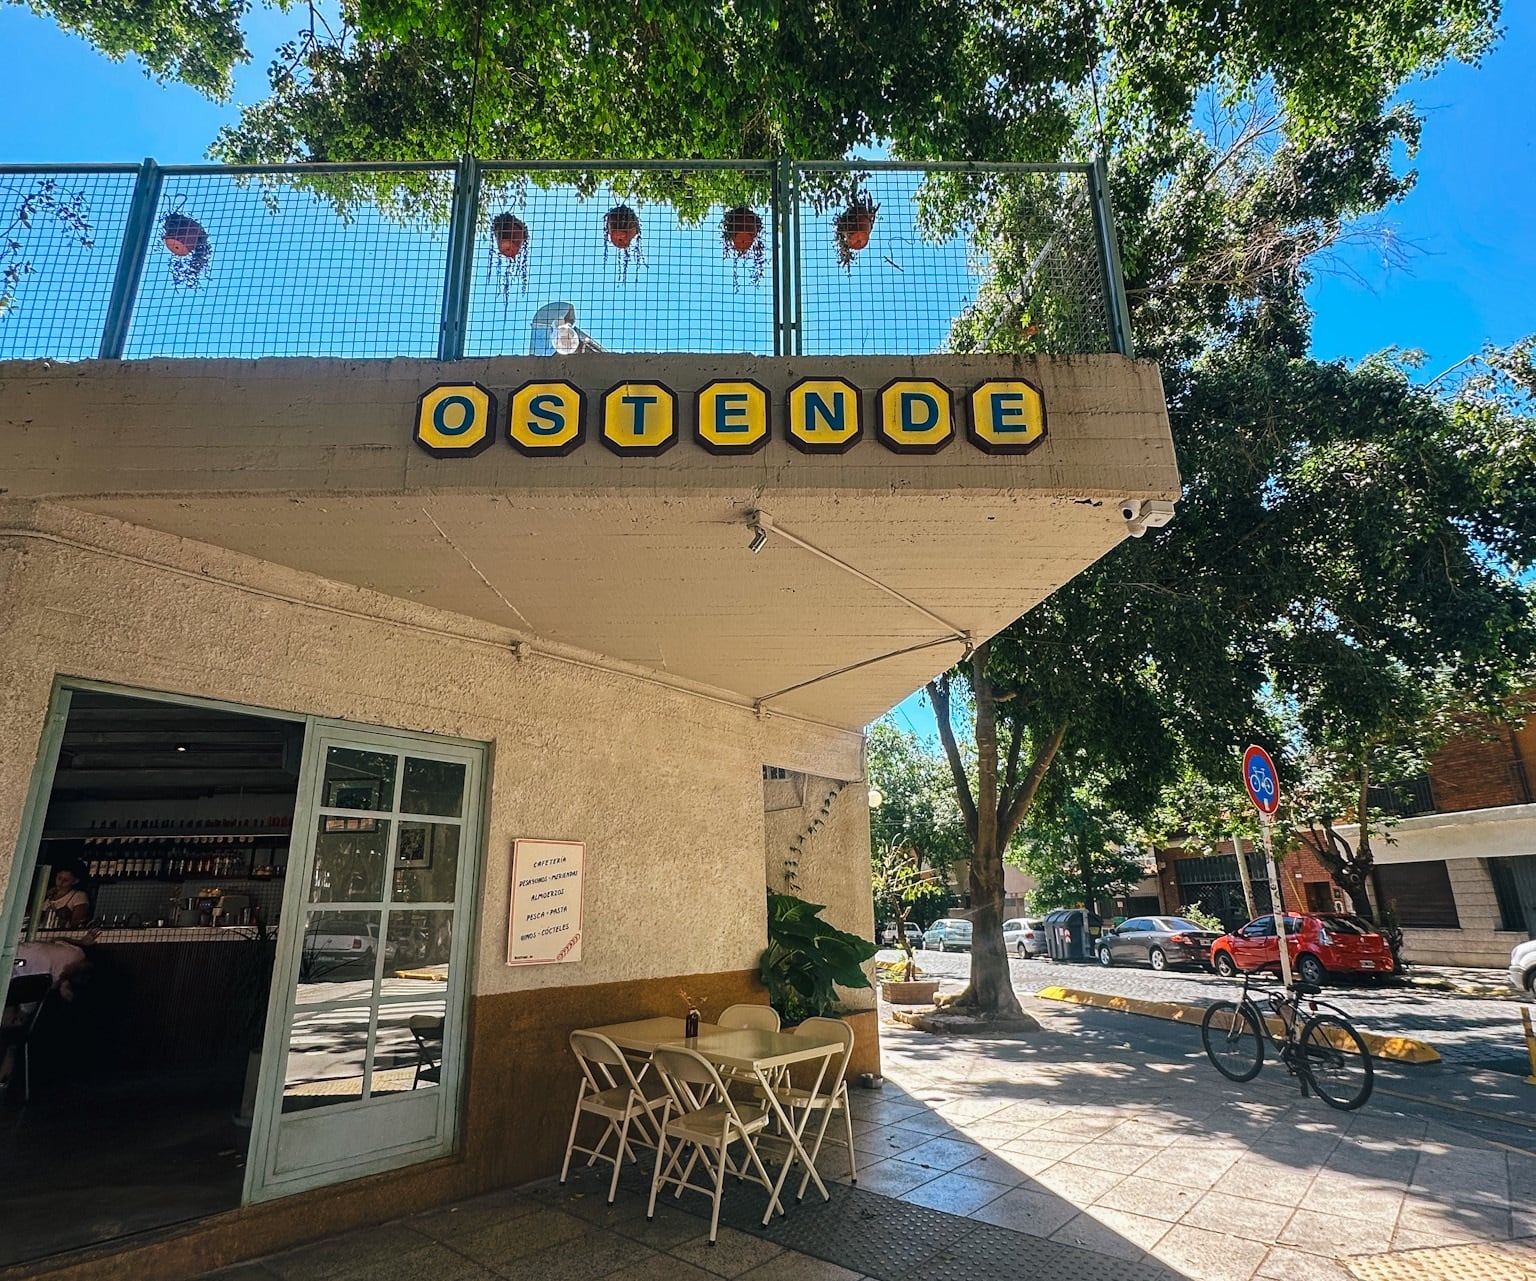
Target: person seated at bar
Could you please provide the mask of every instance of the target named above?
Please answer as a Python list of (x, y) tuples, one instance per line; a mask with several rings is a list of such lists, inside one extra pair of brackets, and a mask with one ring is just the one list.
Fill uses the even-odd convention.
[(50, 921), (52, 928), (62, 929), (79, 928), (90, 918), (90, 900), (81, 886), (81, 878), (77, 870), (68, 866), (62, 866), (55, 871), (52, 884), (43, 905), (51, 914)]

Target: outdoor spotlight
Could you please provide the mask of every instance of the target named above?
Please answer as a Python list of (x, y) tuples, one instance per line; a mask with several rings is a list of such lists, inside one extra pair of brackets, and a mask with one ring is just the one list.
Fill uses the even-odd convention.
[(868, 804), (870, 809), (876, 809), (883, 803), (884, 799), (883, 793), (877, 788), (871, 787), (868, 792)]
[(562, 355), (570, 355), (579, 351), (580, 339), (575, 325), (563, 319), (553, 325), (551, 343), (555, 352)]
[(179, 753), (187, 753), (190, 749), (189, 744), (185, 743), (176, 743), (174, 750)]

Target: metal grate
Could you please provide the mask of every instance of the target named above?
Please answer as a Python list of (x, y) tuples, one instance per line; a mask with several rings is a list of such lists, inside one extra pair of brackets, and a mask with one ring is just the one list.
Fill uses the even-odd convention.
[(814, 354), (1001, 350), (1022, 352), (1079, 353), (1111, 351), (1107, 306), (1087, 176), (1082, 170), (870, 168), (862, 171), (841, 166), (800, 166), (798, 230), (800, 350)]
[(563, 303), (573, 310), (575, 327), (604, 350), (772, 353), (775, 349), (772, 168), (523, 169), (484, 165), (475, 220), (465, 355), (545, 354), (534, 321), (541, 308)]
[(551, 353), (557, 336), (577, 350), (853, 354), (988, 350), (1066, 354), (1130, 349), (1101, 166), (1000, 166), (706, 161), (486, 164), (466, 160), (455, 166), (422, 164), (0, 169), (1, 214), (10, 216), (0, 327), (0, 357), (439, 356)]
[(102, 169), (48, 169), (0, 168), (0, 359), (39, 357), (82, 360), (98, 354), (138, 173), (137, 165)]
[(432, 356), (437, 351), (453, 177), (452, 169), (423, 167), (418, 169), (274, 171), (164, 170), (125, 353), (129, 357), (302, 356)]

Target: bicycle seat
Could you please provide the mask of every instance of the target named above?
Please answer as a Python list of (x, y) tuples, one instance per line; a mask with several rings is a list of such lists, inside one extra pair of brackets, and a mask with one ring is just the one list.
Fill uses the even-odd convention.
[(1320, 994), (1323, 990), (1320, 985), (1296, 978), (1291, 985), (1293, 992), (1299, 996), (1311, 996)]

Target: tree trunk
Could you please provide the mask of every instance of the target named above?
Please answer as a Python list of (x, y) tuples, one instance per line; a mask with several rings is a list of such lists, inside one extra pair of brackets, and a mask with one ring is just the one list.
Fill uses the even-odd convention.
[(1092, 867), (1092, 852), (1086, 839), (1078, 837), (1078, 859), (1083, 888), (1083, 906), (1088, 912), (1096, 913), (1096, 891)]

